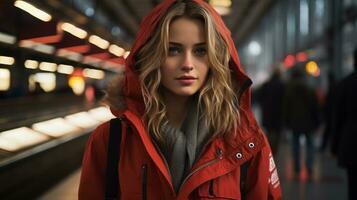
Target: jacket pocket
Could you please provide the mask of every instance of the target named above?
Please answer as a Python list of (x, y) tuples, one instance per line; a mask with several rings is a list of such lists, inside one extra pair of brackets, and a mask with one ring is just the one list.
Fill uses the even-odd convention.
[(142, 167), (142, 200), (146, 200), (147, 198), (147, 164), (143, 164)]
[[(207, 182), (202, 185), (198, 188), (198, 199), (201, 200), (209, 199), (222, 200), (239, 200), (241, 199), (240, 194), (239, 184), (236, 183), (233, 178), (228, 175), (225, 175), (225, 176), (214, 179)], [(228, 180), (231, 179), (233, 180)]]

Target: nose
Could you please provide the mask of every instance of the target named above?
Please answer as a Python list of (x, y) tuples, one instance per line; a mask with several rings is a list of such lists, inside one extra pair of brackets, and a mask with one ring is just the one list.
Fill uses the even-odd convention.
[(189, 71), (193, 70), (194, 67), (193, 60), (191, 53), (185, 53), (184, 56), (181, 68), (181, 70), (185, 71)]

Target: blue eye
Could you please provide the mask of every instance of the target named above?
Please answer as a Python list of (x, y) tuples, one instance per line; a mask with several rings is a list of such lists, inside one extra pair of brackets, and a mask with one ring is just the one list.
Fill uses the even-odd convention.
[(205, 56), (207, 53), (207, 51), (205, 47), (199, 47), (195, 49), (194, 52), (197, 56)]
[(169, 47), (168, 52), (169, 56), (171, 56), (179, 54), (181, 51), (182, 50), (178, 47)]

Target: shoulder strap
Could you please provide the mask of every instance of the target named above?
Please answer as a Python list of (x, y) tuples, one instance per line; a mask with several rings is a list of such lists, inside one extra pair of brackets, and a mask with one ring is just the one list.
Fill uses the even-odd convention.
[(121, 136), (121, 119), (117, 118), (110, 120), (110, 131), (108, 144), (107, 155), (107, 160), (106, 179), (105, 196), (105, 200), (114, 200), (118, 199), (118, 195), (120, 191), (118, 191), (119, 185), (119, 178), (118, 165), (120, 157), (119, 150), (120, 150)]
[(243, 163), (240, 167), (240, 186), (241, 196), (242, 198), (240, 199), (245, 200), (246, 198), (246, 185), (247, 173), (249, 165), (249, 161), (247, 161)]

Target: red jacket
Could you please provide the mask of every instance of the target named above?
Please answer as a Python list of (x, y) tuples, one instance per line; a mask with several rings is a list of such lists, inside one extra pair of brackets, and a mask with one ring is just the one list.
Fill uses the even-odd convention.
[[(137, 74), (133, 71), (134, 61), (133, 57), (142, 44), (146, 42), (160, 18), (168, 8), (176, 0), (166, 0), (152, 11), (144, 20), (133, 45), (131, 53), (126, 61), (126, 70), (125, 77), (123, 77), (120, 97), (122, 107), (111, 110), (115, 115), (123, 119), (122, 134), (119, 165), (120, 199), (125, 200), (136, 200), (143, 199), (143, 194), (146, 194), (146, 199), (151, 200), (241, 199), (240, 188), (240, 165), (249, 160), (246, 184), (246, 200), (270, 200), (281, 199), (281, 190), (276, 167), (267, 140), (259, 127), (251, 111), (250, 100), (249, 78), (243, 72), (230, 33), (217, 13), (203, 1), (195, 0), (210, 11), (221, 35), (228, 43), (231, 55), (230, 68), (235, 71), (234, 81), (241, 85), (240, 96), (240, 118), (239, 130), (228, 138), (217, 137), (210, 140), (204, 148), (202, 154), (192, 168), (191, 172), (184, 181), (177, 194), (173, 188), (169, 171), (162, 157), (153, 144), (140, 116), (143, 116), (144, 106)], [(105, 176), (109, 130), (109, 122), (98, 127), (91, 136), (88, 141), (83, 161), (79, 192), (79, 200), (104, 199)]]

